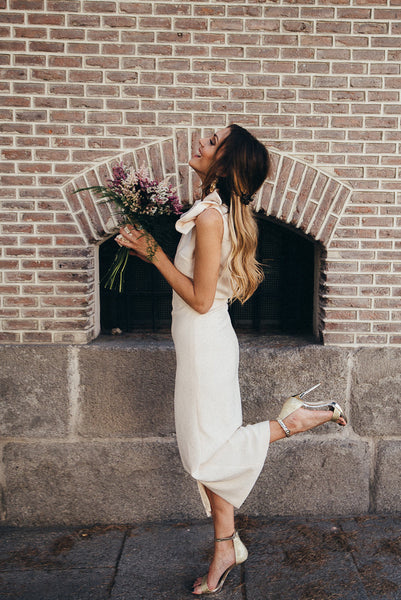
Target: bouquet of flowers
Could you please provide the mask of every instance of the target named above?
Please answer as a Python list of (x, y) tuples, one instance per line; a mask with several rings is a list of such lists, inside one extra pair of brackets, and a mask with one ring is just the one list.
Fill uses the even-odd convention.
[[(178, 217), (184, 210), (174, 187), (165, 180), (159, 182), (150, 179), (147, 169), (143, 166), (137, 171), (120, 164), (112, 169), (112, 179), (108, 180), (106, 186), (93, 186), (85, 189), (91, 190), (100, 195), (104, 202), (113, 202), (119, 209), (122, 219), (122, 225), (130, 224), (139, 229), (144, 229), (143, 235), (147, 237), (147, 259), (152, 262), (158, 245), (168, 245), (169, 236), (174, 230), (174, 224)], [(104, 278), (104, 285), (108, 290), (117, 289), (120, 293), (123, 288), (125, 270), (130, 252), (129, 248), (121, 246), (117, 251), (113, 263)]]

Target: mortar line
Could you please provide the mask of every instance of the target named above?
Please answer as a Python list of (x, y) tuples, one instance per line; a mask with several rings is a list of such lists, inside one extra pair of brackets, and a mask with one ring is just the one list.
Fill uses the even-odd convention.
[(71, 439), (76, 437), (77, 428), (79, 420), (80, 381), (79, 364), (79, 348), (76, 346), (68, 346), (67, 378), (69, 409), (69, 417), (68, 438)]
[[(351, 411), (351, 406), (352, 384), (352, 380), (354, 372), (355, 362), (355, 351), (351, 351), (348, 356), (347, 361), (346, 391), (345, 397), (346, 405), (346, 409), (348, 413), (349, 418)], [(352, 421), (351, 424), (352, 426)]]
[(370, 471), (369, 480), (369, 507), (368, 509), (370, 514), (376, 513), (376, 468), (378, 449), (377, 444), (377, 440), (373, 439), (369, 444), (371, 451)]

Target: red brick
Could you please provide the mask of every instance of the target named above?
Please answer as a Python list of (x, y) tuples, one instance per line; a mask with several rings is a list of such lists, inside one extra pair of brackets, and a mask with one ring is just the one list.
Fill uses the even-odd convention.
[[(191, 15), (191, 6), (187, 4), (177, 3), (163, 3), (154, 5), (155, 14), (160, 15), (164, 14), (167, 15)], [(196, 6), (194, 7), (195, 15), (203, 16), (201, 9), (205, 7), (198, 7)], [(141, 14), (148, 12), (145, 7), (141, 10)], [(208, 7), (206, 7), (206, 11)]]
[(9, 52), (16, 52), (14, 51), (24, 52), (26, 48), (26, 42), (24, 41), (13, 41), (4, 40), (0, 41), (0, 51)]
[(326, 21), (320, 20), (316, 22), (316, 33), (351, 33), (351, 23), (347, 21), (341, 20), (334, 20)]
[(19, 309), (12, 309), (8, 308), (10, 309), (0, 309), (0, 318), (4, 317), (5, 318), (18, 318), (19, 316)]
[[(248, 46), (250, 47), (259, 46), (261, 41), (261, 37), (260, 35), (245, 33), (237, 33), (233, 34), (228, 34), (228, 42), (229, 46), (239, 46), (244, 47)], [(197, 41), (200, 43), (206, 43), (204, 44), (212, 43), (216, 44), (223, 43), (218, 40), (210, 40), (210, 42), (206, 39), (198, 39)], [(278, 49), (269, 49), (269, 51), (273, 51), (278, 58)], [(202, 37), (199, 34), (198, 38)], [(248, 51), (250, 48), (245, 49)]]
[(20, 338), (20, 334), (18, 333), (12, 333), (0, 332), (0, 341), (6, 343), (8, 343), (19, 342)]
[(0, 177), (0, 184), (6, 186), (30, 186), (34, 184), (34, 178), (25, 176), (20, 176), (16, 175), (8, 176), (5, 175)]
[[(171, 29), (171, 19), (167, 17), (157, 17), (154, 16), (150, 17), (145, 17), (139, 18), (139, 28), (150, 29), (154, 31), (158, 29), (167, 30)], [(175, 27), (178, 29), (188, 30), (192, 28), (191, 23), (195, 29), (204, 29), (203, 24), (208, 22), (197, 19), (181, 19), (177, 18), (175, 22)]]
[(351, 322), (353, 323), (341, 322), (327, 322), (325, 325), (325, 331), (350, 332), (369, 332), (371, 325), (370, 323)]
[(36, 94), (45, 94), (45, 85), (41, 83), (37, 83), (15, 82), (13, 86), (14, 93), (19, 94), (27, 95)]
[(156, 66), (156, 62), (154, 58), (146, 57), (148, 58), (136, 58), (128, 57), (130, 58), (123, 57), (121, 63), (123, 69), (136, 69), (153, 70)]
[(104, 0), (93, 0), (89, 1), (83, 1), (83, 8), (84, 12), (105, 13), (115, 13), (117, 10), (117, 3), (115, 2)]
[[(81, 55), (90, 54), (100, 54), (100, 45), (95, 43), (71, 42), (67, 43), (67, 52), (73, 54), (83, 54)], [(112, 53), (114, 48), (109, 49), (107, 44), (104, 44), (105, 48), (106, 55), (109, 51)]]
[(27, 66), (45, 66), (46, 64), (46, 57), (41, 55), (15, 55), (15, 63), (16, 65)]
[(116, 16), (107, 16), (103, 18), (103, 23), (105, 27), (118, 28), (134, 28), (136, 25), (136, 18), (124, 15), (120, 15)]
[(119, 31), (110, 29), (108, 30), (102, 29), (100, 30), (91, 30), (87, 32), (87, 42), (96, 42), (98, 41), (103, 42), (119, 42)]
[[(103, 69), (118, 69), (119, 62), (118, 58), (112, 57), (106, 57), (101, 56), (97, 57), (85, 57), (85, 65), (89, 67), (99, 67)], [(82, 65), (77, 65), (80, 66)]]
[(44, 10), (44, 0), (10, 0), (10, 10), (26, 10), (30, 11), (37, 10)]
[(4, 298), (4, 305), (9, 307), (14, 306), (34, 307), (38, 305), (38, 301), (37, 298), (31, 297), (24, 297), (19, 296), (15, 297), (8, 297)]
[(85, 328), (90, 326), (90, 321), (86, 319), (76, 320), (72, 320), (60, 321), (56, 320), (48, 321), (43, 321), (42, 326), (45, 330), (62, 331), (68, 331), (81, 330)]
[[(211, 82), (212, 84), (232, 86), (237, 86), (243, 84), (243, 76), (238, 74), (223, 74), (225, 73), (218, 74), (212, 73), (211, 78)], [(248, 79), (253, 76), (247, 76), (247, 80)], [(261, 76), (264, 77), (269, 77), (267, 76)], [(273, 79), (275, 78), (270, 78)]]
[(65, 23), (65, 15), (61, 14), (38, 13), (28, 14), (28, 23), (34, 25), (58, 25), (63, 26)]
[[(280, 21), (277, 19), (262, 19), (256, 18), (258, 19), (246, 19), (245, 24), (245, 31), (249, 31), (264, 32), (268, 31), (271, 32), (280, 31)], [(286, 27), (285, 24), (289, 25), (292, 22), (286, 21), (282, 24), (285, 31), (293, 31), (295, 30)], [(241, 24), (241, 20), (235, 20), (238, 22)]]
[(60, 52), (60, 53), (64, 52), (65, 44), (62, 42), (46, 42), (39, 41), (35, 42), (29, 42), (29, 51), (32, 52)]
[(121, 12), (132, 14), (138, 14), (142, 15), (144, 14), (148, 14), (152, 12), (152, 5), (148, 2), (140, 2), (136, 1), (134, 2), (120, 2), (119, 8)]
[[(24, 14), (18, 13), (11, 13), (7, 11), (8, 12), (2, 13), (0, 13), (0, 23), (24, 24)], [(6, 4), (6, 0), (2, 0), (3, 4)]]
[(333, 36), (312, 35), (308, 34), (305, 34), (300, 38), (301, 46), (305, 46), (309, 48), (318, 47), (333, 47)]
[(34, 281), (34, 274), (25, 272), (5, 272), (5, 281), (11, 283), (32, 282)]
[(372, 47), (381, 47), (388, 48), (386, 47), (392, 48), (397, 47), (395, 48), (400, 48), (401, 46), (401, 38), (398, 36), (385, 36), (381, 37), (372, 37), (371, 40)]
[(10, 69), (0, 69), (0, 76), (2, 80), (26, 80), (27, 78), (27, 70), (25, 69), (20, 68), (16, 69), (17, 68), (12, 68)]
[(37, 331), (39, 332), (23, 332), (22, 339), (24, 344), (25, 343), (48, 343), (52, 342), (52, 334), (47, 332), (41, 332)]
[(46, 28), (21, 27), (16, 27), (14, 30), (14, 38), (24, 38), (35, 39), (46, 38), (47, 34)]
[(50, 116), (51, 121), (72, 123), (70, 122), (83, 122), (85, 119), (85, 113), (82, 111), (57, 111), (53, 110), (55, 111), (51, 111)]

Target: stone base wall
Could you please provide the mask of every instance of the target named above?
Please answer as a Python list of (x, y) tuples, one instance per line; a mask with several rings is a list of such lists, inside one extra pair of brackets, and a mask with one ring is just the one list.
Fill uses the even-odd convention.
[[(0, 351), (2, 367), (0, 405), (0, 453), (1, 523), (15, 525), (64, 524), (69, 525), (204, 517), (195, 483), (182, 469), (174, 435), (173, 396), (175, 357), (169, 336), (128, 336), (124, 338), (102, 338), (87, 346), (1, 346)], [(400, 488), (401, 484), (401, 398), (400, 348), (354, 349), (304, 344), (285, 338), (270, 339), (245, 337), (240, 339), (241, 352), (240, 375), (245, 424), (276, 417), (286, 397), (321, 381), (322, 385), (310, 397), (311, 401), (335, 400), (341, 403), (349, 415), (349, 424), (345, 429), (331, 423), (308, 433), (272, 445), (260, 478), (241, 511), (253, 515), (353, 515), (367, 513), (401, 512)]]

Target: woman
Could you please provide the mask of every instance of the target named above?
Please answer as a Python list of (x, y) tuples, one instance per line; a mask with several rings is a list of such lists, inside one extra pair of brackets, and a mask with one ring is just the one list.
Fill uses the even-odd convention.
[[(207, 575), (194, 581), (193, 595), (210, 594), (219, 591), (232, 567), (247, 559), (247, 551), (234, 528), (234, 507), (238, 508), (249, 494), (263, 466), (269, 444), (286, 436), (307, 430), (331, 420), (345, 426), (346, 421), (339, 405), (307, 405), (298, 397), (288, 399), (277, 420), (242, 427), (241, 403), (238, 379), (238, 343), (228, 315), (228, 301), (235, 299), (245, 302), (254, 292), (262, 278), (255, 256), (257, 241), (257, 228), (249, 202), (268, 174), (269, 160), (266, 148), (246, 130), (235, 124), (199, 141), (199, 152), (188, 162), (202, 180), (202, 200), (198, 201), (178, 221), (176, 227), (182, 234), (173, 264), (159, 246), (153, 263), (173, 289), (173, 318), (172, 331), (177, 357), (175, 396), (175, 410), (177, 439), (184, 468), (196, 479), (206, 512), (213, 517), (215, 540), (214, 556)], [(120, 229), (119, 243), (131, 249), (133, 253), (145, 260), (147, 242), (142, 232), (130, 227)]]

